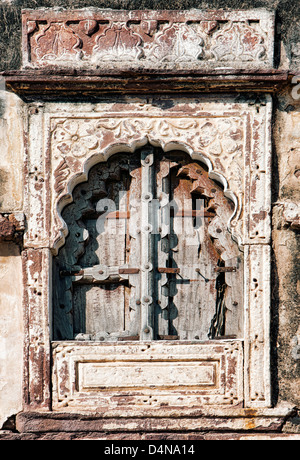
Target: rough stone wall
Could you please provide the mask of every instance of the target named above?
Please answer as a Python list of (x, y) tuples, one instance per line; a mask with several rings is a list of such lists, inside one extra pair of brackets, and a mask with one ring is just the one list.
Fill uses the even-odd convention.
[(14, 414), (20, 411), (22, 408), (22, 375), (23, 368), (22, 363), (22, 348), (23, 334), (22, 311), (22, 282), (20, 252), (18, 246), (12, 243), (0, 243), (0, 264), (1, 268), (0, 275), (1, 292), (0, 299), (0, 316), (1, 320), (0, 331), (0, 426)]
[[(286, 400), (300, 409), (300, 273), (299, 264), (300, 244), (299, 233), (300, 171), (300, 90), (295, 82), (275, 98), (274, 123), (273, 199), (272, 335), (272, 350), (273, 401), (275, 405)], [(82, 1), (76, 0), (46, 1), (1, 0), (0, 5), (0, 71), (18, 69), (21, 65), (21, 8), (51, 7), (80, 8), (91, 6), (104, 8), (129, 9), (183, 9), (196, 8), (203, 9), (228, 8), (232, 9), (263, 8), (277, 9), (277, 18), (276, 57), (278, 66), (300, 75), (300, 3), (294, 0), (257, 0), (213, 0), (209, 2), (190, 0), (139, 0), (130, 0)], [(21, 409), (22, 371), (22, 319), (21, 264), (18, 244), (0, 244), (0, 396), (0, 428), (9, 417)], [(0, 213), (22, 211), (22, 189), (23, 142), (20, 129), (22, 117), (22, 102), (15, 96), (3, 93), (4, 97), (0, 106)], [(295, 414), (295, 420), (287, 425), (286, 431), (296, 431), (300, 420)]]

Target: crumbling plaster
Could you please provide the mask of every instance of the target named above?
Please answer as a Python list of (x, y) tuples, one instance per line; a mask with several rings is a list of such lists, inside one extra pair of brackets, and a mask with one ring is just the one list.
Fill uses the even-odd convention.
[(23, 134), (22, 103), (18, 97), (7, 92), (0, 91), (1, 108), (0, 117), (0, 425), (1, 427), (12, 415), (22, 410), (23, 341), (24, 339), (22, 305), (22, 271), (20, 249), (24, 227), (23, 213), (21, 212), (23, 207)]
[(13, 243), (0, 243), (0, 317), (0, 427), (14, 414), (19, 412), (22, 408), (22, 388), (23, 358), (23, 328), (22, 305), (22, 285), (21, 262), (19, 247)]

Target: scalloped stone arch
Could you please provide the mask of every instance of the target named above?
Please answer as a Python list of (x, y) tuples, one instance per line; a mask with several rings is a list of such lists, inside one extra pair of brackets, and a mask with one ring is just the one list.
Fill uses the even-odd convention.
[(139, 140), (135, 141), (130, 144), (126, 143), (120, 143), (111, 145), (105, 148), (103, 152), (91, 156), (84, 162), (82, 171), (69, 178), (66, 185), (67, 192), (57, 200), (56, 205), (57, 220), (62, 225), (54, 231), (55, 236), (51, 244), (51, 249), (56, 256), (60, 248), (64, 245), (66, 236), (68, 235), (68, 229), (66, 224), (62, 217), (62, 211), (67, 205), (73, 202), (73, 198), (72, 194), (75, 187), (81, 183), (88, 181), (89, 172), (92, 167), (99, 163), (104, 163), (113, 155), (120, 153), (133, 153), (138, 149), (143, 147), (149, 144), (160, 148), (165, 152), (170, 152), (174, 150), (180, 150), (190, 155), (191, 159), (198, 161), (203, 164), (208, 168), (208, 177), (222, 186), (224, 191), (224, 196), (232, 201), (235, 208), (233, 213), (228, 222), (228, 229), (234, 239), (240, 247), (242, 239), (240, 235), (235, 233), (231, 225), (233, 218), (237, 216), (239, 205), (238, 198), (234, 192), (229, 188), (229, 184), (224, 175), (214, 170), (213, 165), (209, 158), (200, 152), (195, 151), (192, 147), (182, 142), (174, 141), (165, 143), (161, 140), (151, 140), (147, 134)]

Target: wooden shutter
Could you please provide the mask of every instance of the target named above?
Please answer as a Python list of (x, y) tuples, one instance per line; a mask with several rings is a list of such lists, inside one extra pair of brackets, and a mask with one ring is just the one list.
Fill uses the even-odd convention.
[(240, 336), (242, 328), (242, 316), (243, 256), (228, 230), (228, 223), (233, 212), (233, 205), (224, 195), (223, 188), (211, 179), (206, 169), (183, 152), (175, 151), (167, 154), (149, 145), (134, 154), (119, 154), (110, 158), (108, 162), (96, 165), (90, 172), (88, 182), (78, 185), (73, 191), (73, 202), (64, 211), (63, 216), (68, 226), (69, 236), (54, 263), (54, 331), (56, 340), (76, 339), (104, 341), (131, 340), (205, 340), (228, 336)]

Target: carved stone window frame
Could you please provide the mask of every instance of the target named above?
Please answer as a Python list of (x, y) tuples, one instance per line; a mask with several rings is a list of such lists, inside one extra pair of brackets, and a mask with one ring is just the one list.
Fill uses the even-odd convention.
[[(25, 184), (24, 197), (27, 222), (22, 255), (24, 279), (24, 306), (26, 329), (24, 385), (24, 414), (19, 419), (24, 430), (30, 425), (33, 431), (38, 428), (26, 412), (39, 411), (40, 415), (46, 411), (48, 418), (60, 413), (92, 411), (97, 398), (88, 392), (93, 386), (93, 372), (97, 377), (99, 358), (104, 349), (112, 362), (124, 363), (124, 344), (117, 346), (68, 342), (51, 343), (52, 259), (64, 241), (67, 230), (61, 217), (62, 208), (72, 200), (72, 191), (77, 184), (87, 180), (89, 170), (97, 163), (106, 161), (110, 156), (121, 151), (133, 152), (148, 143), (167, 151), (179, 148), (207, 166), (210, 178), (222, 184), (225, 193), (236, 205), (235, 213), (228, 224), (233, 237), (244, 251), (245, 262), (244, 281), (244, 340), (182, 345), (177, 355), (174, 351), (179, 345), (169, 343), (169, 356), (176, 354), (179, 368), (186, 358), (196, 364), (190, 375), (197, 375), (197, 359), (217, 363), (206, 369), (212, 377), (199, 392), (187, 398), (188, 387), (182, 384), (175, 390), (184, 395), (182, 405), (176, 403), (172, 413), (181, 423), (172, 425), (175, 430), (185, 421), (189, 430), (199, 407), (203, 418), (197, 425), (196, 431), (208, 425), (213, 429), (215, 419), (233, 418), (232, 428), (247, 429), (247, 421), (251, 415), (254, 429), (262, 424), (268, 428), (286, 414), (286, 409), (272, 410), (270, 329), (271, 324), (271, 203), (272, 147), (272, 98), (270, 94), (287, 76), (272, 69), (274, 15), (266, 13), (264, 27), (270, 25), (266, 51), (268, 57), (255, 74), (240, 62), (236, 66), (225, 69), (202, 69), (200, 73), (191, 68), (191, 80), (169, 69), (157, 75), (158, 80), (152, 83), (142, 68), (140, 88), (134, 88), (134, 75), (125, 84), (121, 74), (109, 77), (109, 89), (118, 92), (127, 88), (126, 98), (114, 94), (106, 99), (103, 94), (107, 73), (103, 72), (104, 80), (92, 72), (66, 75), (59, 67), (51, 70), (56, 78), (52, 79), (41, 65), (35, 73), (26, 68), (17, 75), (7, 75), (7, 86), (27, 98), (28, 116), (24, 127), (26, 148), (24, 167)], [(162, 399), (160, 409), (150, 407), (141, 415), (140, 399), (148, 392), (147, 386), (135, 399), (136, 408), (132, 411), (128, 405), (112, 405), (104, 399), (103, 408), (98, 408), (94, 419), (104, 418), (100, 429), (109, 430), (109, 419), (122, 415), (129, 427), (133, 417), (148, 418), (157, 430), (159, 425), (156, 418), (169, 417), (170, 410)], [(25, 66), (28, 65), (28, 35), (36, 32), (36, 20), (55, 13), (39, 11), (37, 15), (24, 11), (24, 31)], [(82, 89), (101, 98), (97, 102), (69, 103), (58, 101), (69, 92), (67, 80), (74, 83), (72, 94), (77, 97)], [(127, 348), (128, 356), (135, 354), (133, 361), (148, 363), (142, 343)], [(158, 343), (149, 344), (149, 354), (155, 356), (157, 362), (168, 361)], [(59, 131), (64, 132), (70, 155), (61, 155)], [(218, 134), (208, 133), (205, 141), (201, 136), (201, 129), (208, 120)], [(235, 84), (245, 93), (252, 87), (260, 91), (260, 95), (235, 94), (232, 89)], [(243, 22), (255, 16), (256, 24), (260, 13), (234, 12)], [(234, 129), (228, 134), (235, 123), (242, 133), (239, 147), (234, 146)], [(212, 31), (214, 16), (206, 18), (206, 35)], [(88, 37), (93, 24), (84, 22), (82, 26)], [(79, 139), (81, 143), (76, 155), (72, 147)], [(220, 21), (225, 13), (215, 12), (215, 19)], [(160, 88), (157, 83), (163, 74), (166, 79)], [(210, 88), (211, 94), (192, 93)], [(56, 101), (48, 100), (54, 88)], [(206, 385), (214, 385), (215, 391), (203, 389)], [(43, 100), (35, 100), (40, 88), (42, 96)], [(152, 96), (142, 95), (152, 88)], [(114, 390), (113, 385), (108, 400), (112, 400)], [(86, 367), (87, 362), (93, 362), (91, 370)], [(222, 90), (222, 96), (212, 92)], [(165, 82), (172, 86), (166, 90)], [(132, 430), (142, 429), (140, 424)], [(172, 104), (165, 103), (172, 98)]]
[[(28, 353), (32, 370), (38, 357), (44, 361), (44, 366), (48, 367), (51, 353), (50, 342), (51, 338), (48, 323), (51, 310), (51, 258), (63, 243), (66, 230), (59, 211), (73, 198), (71, 192), (77, 184), (87, 180), (90, 168), (96, 163), (107, 160), (112, 154), (125, 150), (132, 152), (149, 142), (167, 151), (175, 148), (184, 150), (207, 166), (211, 177), (222, 184), (226, 195), (236, 202), (236, 210), (230, 224), (233, 236), (244, 250), (245, 258), (245, 294), (244, 303), (245, 325), (244, 357), (245, 361), (244, 376), (244, 400), (247, 407), (271, 407), (270, 378), (270, 283), (271, 251), (270, 240), (271, 226), (270, 221), (271, 199), (270, 193), (271, 173), (271, 137), (272, 101), (270, 96), (266, 96), (259, 107), (246, 103), (232, 104), (233, 98), (229, 95), (226, 102), (217, 103), (204, 96), (199, 104), (193, 103), (193, 99), (182, 104), (180, 98), (171, 110), (157, 109), (151, 101), (133, 100), (118, 106), (117, 112), (103, 104), (96, 113), (90, 108), (90, 112), (57, 110), (71, 105), (49, 103), (32, 110), (29, 119), (29, 137), (28, 158), (29, 172), (26, 187), (27, 216), (29, 216), (25, 238), (24, 265), (26, 276), (25, 303), (28, 307), (29, 320), (28, 327), (29, 332)], [(217, 126), (229, 120), (231, 124), (237, 119), (236, 123), (242, 123), (243, 133), (240, 152), (234, 161), (229, 153), (226, 160), (220, 158), (218, 153), (209, 153), (209, 147), (199, 149), (199, 127), (212, 119)], [(103, 145), (95, 149), (93, 143), (88, 144), (81, 157), (69, 156), (65, 159), (58, 149), (60, 140), (56, 131), (69, 123), (80, 127), (83, 123), (89, 132), (102, 133), (97, 138), (102, 139)], [(40, 401), (47, 406), (50, 396), (50, 381), (45, 387), (45, 376), (38, 365), (38, 373), (29, 373), (29, 386), (30, 400)], [(64, 346), (58, 343), (54, 346), (56, 355)], [(220, 135), (220, 141), (226, 143), (226, 135)], [(79, 141), (70, 137), (70, 143)], [(214, 109), (207, 112), (210, 104)], [(236, 174), (238, 169), (241, 173), (240, 177)]]

